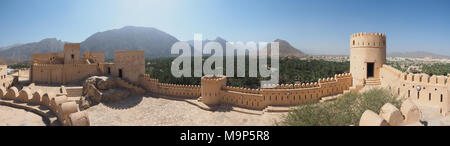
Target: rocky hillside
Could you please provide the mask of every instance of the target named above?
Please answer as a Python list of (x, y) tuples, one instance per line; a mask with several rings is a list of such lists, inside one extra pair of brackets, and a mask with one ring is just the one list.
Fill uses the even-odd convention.
[[(305, 57), (306, 55), (306, 54), (290, 45), (287, 41), (279, 39), (274, 40), (274, 42), (279, 42), (279, 56), (282, 57), (298, 57), (296, 58)], [(272, 55), (271, 54), (271, 44), (268, 44), (268, 46), (260, 51), (267, 52), (268, 52), (268, 56)]]
[(60, 40), (58, 40), (55, 38), (48, 38), (42, 40), (38, 42), (29, 43), (20, 45), (15, 45), (6, 49), (0, 51), (0, 57), (4, 60), (8, 62), (11, 61), (19, 61), (17, 62), (29, 60), (32, 53), (40, 53), (57, 52), (62, 51), (64, 43)]
[[(85, 41), (81, 42), (81, 52), (88, 51), (96, 51), (105, 52), (105, 58), (114, 58), (114, 51), (119, 50), (129, 50), (134, 49), (145, 50), (145, 54), (147, 58), (152, 58), (176, 56), (178, 55), (171, 55), (171, 48), (173, 44), (179, 41), (177, 38), (160, 30), (149, 27), (141, 27), (127, 26), (125, 27), (96, 33), (87, 38)], [(50, 38), (37, 42), (11, 46), (9, 47), (4, 47), (0, 49), (0, 58), (8, 62), (20, 62), (29, 60), (32, 53), (37, 53), (58, 52), (63, 51), (64, 42), (55, 38)], [(306, 55), (299, 50), (293, 47), (286, 41), (278, 39), (275, 41), (280, 43), (280, 56), (284, 57), (288, 56), (299, 57)], [(223, 46), (224, 55), (227, 55), (225, 49), (227, 41), (220, 37), (218, 37), (214, 40), (203, 40), (203, 47), (209, 42), (217, 42)], [(193, 40), (187, 41), (193, 49)], [(202, 51), (192, 49), (192, 54), (196, 51)], [(270, 51), (270, 46), (266, 49)]]
[(162, 57), (171, 56), (170, 50), (173, 44), (179, 41), (179, 40), (171, 35), (157, 29), (149, 27), (141, 27), (127, 26), (120, 29), (108, 30), (109, 31), (99, 32), (94, 34), (81, 43), (81, 51), (98, 51), (105, 52), (105, 57), (109, 58), (113, 58), (114, 52), (116, 50), (125, 50), (136, 49), (145, 50), (146, 57)]
[[(220, 37), (215, 38), (217, 39), (211, 40), (204, 40), (202, 41), (202, 45), (203, 49), (205, 47), (207, 43), (211, 42), (215, 42), (219, 43), (222, 46), (223, 52), (224, 57), (226, 54), (226, 44), (228, 41)], [(202, 50), (194, 48), (194, 40), (188, 40), (190, 41), (186, 41), (191, 47), (193, 49), (192, 53), (196, 52), (200, 52), (201, 54)]]

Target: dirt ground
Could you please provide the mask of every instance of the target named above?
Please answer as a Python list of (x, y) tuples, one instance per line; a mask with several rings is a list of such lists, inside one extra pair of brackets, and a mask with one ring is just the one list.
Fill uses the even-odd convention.
[(45, 126), (45, 124), (43, 121), (42, 117), (38, 115), (31, 112), (27, 112), (27, 111), (6, 106), (0, 105), (0, 126)]
[(94, 106), (88, 109), (90, 120), (92, 126), (100, 126), (111, 125), (115, 126), (130, 125), (136, 125), (151, 126), (155, 125), (162, 126), (169, 126), (173, 125), (186, 126), (240, 126), (253, 125), (257, 126), (272, 125), (281, 119), (282, 113), (265, 113), (262, 115), (252, 115), (233, 111), (221, 110), (212, 112), (210, 111), (203, 110), (195, 106), (183, 101), (179, 101), (150, 97), (133, 97), (131, 98), (120, 102), (108, 104), (104, 103)]

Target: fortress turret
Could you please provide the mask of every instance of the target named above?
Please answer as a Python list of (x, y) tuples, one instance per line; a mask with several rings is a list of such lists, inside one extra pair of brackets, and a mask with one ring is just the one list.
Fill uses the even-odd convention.
[(353, 76), (353, 85), (356, 86), (364, 85), (368, 78), (369, 79), (378, 80), (380, 76), (379, 72), (382, 65), (386, 63), (386, 38), (385, 34), (379, 33), (369, 33), (363, 32), (365, 33), (360, 33), (352, 34), (350, 40), (350, 71)]
[(201, 96), (202, 94), (201, 100), (203, 103), (211, 105), (215, 105), (220, 103), (222, 95), (221, 94), (222, 87), (225, 87), (227, 81), (225, 76), (218, 76), (212, 75), (214, 76), (203, 76), (201, 79)]

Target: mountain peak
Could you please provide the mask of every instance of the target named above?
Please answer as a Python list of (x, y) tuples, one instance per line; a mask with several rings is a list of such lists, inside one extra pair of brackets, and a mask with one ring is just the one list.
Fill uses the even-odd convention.
[(152, 27), (129, 26), (125, 26), (119, 29), (115, 29), (99, 32), (89, 37), (81, 43), (81, 51), (96, 51), (105, 52), (105, 58), (113, 58), (115, 50), (135, 50), (133, 49), (145, 50), (145, 55), (148, 57), (164, 57), (171, 56), (170, 49), (174, 43), (178, 42), (179, 40), (171, 35), (167, 33)]
[(279, 39), (277, 39), (272, 42), (277, 42), (281, 44), (286, 44), (290, 46), (292, 44), (289, 44), (289, 42), (285, 40)]
[(135, 26), (125, 26), (119, 29), (122, 30), (130, 30), (141, 29), (156, 30), (157, 30), (157, 29), (153, 27), (149, 27)]
[(58, 39), (54, 38), (47, 38), (43, 39), (40, 41), (38, 42), (49, 42), (60, 41)]
[(215, 41), (222, 42), (228, 42), (226, 40), (221, 37), (216, 37)]
[[(279, 39), (274, 40), (274, 42), (279, 42), (279, 56), (282, 57), (290, 57), (288, 56), (295, 57), (302, 57), (306, 55), (301, 51), (294, 47), (290, 45), (290, 43), (285, 40)], [(268, 52), (269, 55), (271, 52), (271, 46), (269, 43), (268, 46), (263, 50)]]

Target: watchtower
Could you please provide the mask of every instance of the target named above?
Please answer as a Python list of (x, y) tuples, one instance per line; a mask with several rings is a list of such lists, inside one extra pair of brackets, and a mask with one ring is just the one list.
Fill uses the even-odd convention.
[(222, 95), (221, 94), (222, 87), (226, 86), (226, 83), (227, 81), (225, 76), (219, 76), (213, 75), (211, 76), (203, 76), (201, 79), (201, 96), (202, 94), (201, 100), (204, 104), (215, 105), (220, 103)]
[(358, 86), (370, 84), (379, 84), (380, 73), (380, 69), (382, 65), (386, 63), (386, 38), (385, 34), (379, 33), (372, 33), (362, 32), (360, 33), (352, 34), (350, 38), (350, 71), (353, 77), (353, 85)]
[(64, 64), (78, 64), (80, 59), (80, 43), (65, 43), (64, 46)]

